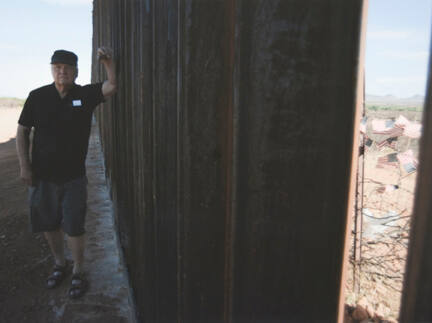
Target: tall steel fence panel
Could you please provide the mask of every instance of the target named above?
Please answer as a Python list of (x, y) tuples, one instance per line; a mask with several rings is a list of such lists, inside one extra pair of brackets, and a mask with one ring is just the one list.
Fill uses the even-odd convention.
[[(136, 300), (138, 317), (141, 321), (216, 322), (336, 322), (338, 314), (353, 144), (361, 17), (363, 1), (239, 0), (95, 0), (93, 14), (94, 24), (93, 49), (104, 44), (113, 48), (117, 63), (119, 90), (97, 112), (108, 177), (116, 210), (116, 221)], [(104, 73), (94, 56), (92, 77), (94, 82), (105, 79)]]
[(431, 219), (432, 205), (431, 201), (432, 173), (432, 150), (430, 149), (432, 141), (432, 47), (429, 52), (429, 60), (428, 75), (426, 89), (426, 94), (423, 112), (423, 127), (419, 150), (419, 167), (416, 187), (416, 191), (410, 236), (409, 247), (404, 280), (404, 285), (400, 315), (400, 321), (404, 323), (415, 322), (427, 322), (432, 321), (432, 312), (430, 304), (430, 300), (432, 296), (432, 281), (431, 277), (432, 259), (430, 252), (432, 245), (432, 223)]

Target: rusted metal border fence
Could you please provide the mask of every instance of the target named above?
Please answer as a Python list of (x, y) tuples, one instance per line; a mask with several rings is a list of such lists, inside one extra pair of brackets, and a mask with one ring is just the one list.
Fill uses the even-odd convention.
[[(432, 141), (432, 57), (429, 53), (429, 58), (428, 79), (426, 89), (426, 95), (422, 120), (423, 128), (419, 151), (419, 168), (417, 178), (416, 191), (414, 203), (414, 208), (411, 225), (410, 238), (408, 254), (406, 265), (400, 317), (401, 322), (432, 322), (432, 308), (429, 303), (432, 298), (432, 257), (430, 251), (432, 247), (432, 223), (431, 219), (432, 209), (431, 199), (432, 185), (432, 151), (431, 147)], [(432, 53), (432, 46), (429, 52)]]
[[(350, 181), (357, 85), (359, 65), (359, 41), (363, 1), (245, 0), (100, 0), (94, 2), (94, 49), (101, 44), (113, 47), (117, 59), (120, 90), (97, 113), (103, 143), (107, 172), (116, 209), (116, 219), (136, 299), (138, 318), (144, 322), (336, 322), (338, 314)], [(103, 78), (102, 69), (93, 61), (93, 82)]]

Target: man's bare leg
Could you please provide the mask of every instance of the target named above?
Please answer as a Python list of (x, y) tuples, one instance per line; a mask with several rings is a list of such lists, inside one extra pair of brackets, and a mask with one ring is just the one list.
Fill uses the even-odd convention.
[(65, 264), (64, 247), (64, 235), (63, 231), (60, 229), (56, 231), (44, 232), (44, 234), (50, 248), (55, 260), (55, 264), (60, 266), (64, 266)]
[(82, 273), (84, 270), (83, 266), (84, 260), (85, 238), (85, 234), (84, 234), (80, 236), (72, 237), (68, 236), (68, 245), (71, 251), (72, 257), (74, 262), (73, 273)]
[(73, 260), (74, 262), (73, 273), (71, 282), (71, 286), (68, 292), (70, 298), (78, 298), (85, 294), (88, 287), (88, 283), (85, 277), (83, 265), (84, 259), (85, 235), (73, 237), (68, 236), (68, 245), (71, 251)]

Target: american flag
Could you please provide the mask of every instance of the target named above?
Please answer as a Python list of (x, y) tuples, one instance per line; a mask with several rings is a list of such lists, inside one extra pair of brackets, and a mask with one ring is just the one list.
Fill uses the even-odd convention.
[(378, 143), (377, 142), (377, 147), (380, 149), (387, 146), (395, 150), (396, 150), (396, 145), (398, 138), (399, 137), (390, 137)]
[(379, 119), (376, 119), (372, 120), (372, 128), (374, 133), (377, 134), (383, 134), (388, 135), (392, 137), (396, 137), (402, 135), (403, 133), (403, 128), (397, 127), (395, 127), (395, 121), (389, 119), (385, 120)]
[(409, 174), (415, 171), (416, 171), (417, 168), (415, 164), (413, 163), (408, 163), (403, 165), (404, 170)]
[(378, 158), (377, 163), (377, 168), (383, 168), (386, 166), (398, 167), (398, 159), (397, 157), (398, 153), (392, 153)]
[(387, 184), (385, 187), (385, 192), (391, 192), (399, 188), (399, 186), (397, 185)]
[(405, 128), (409, 123), (410, 125), (410, 121), (407, 118), (402, 115), (398, 115), (400, 116), (395, 120), (395, 125), (396, 127)]
[(384, 186), (379, 186), (381, 187), (377, 188), (377, 192), (381, 194), (385, 192), (388, 193), (393, 191), (399, 188), (399, 186), (398, 185), (388, 184)]
[(366, 134), (366, 130), (368, 117), (366, 116), (364, 116), (361, 121), (360, 124), (360, 132), (364, 134)]
[(363, 143), (359, 148), (359, 156), (363, 155), (366, 149), (370, 148), (371, 147), (373, 143), (372, 139), (371, 139), (365, 134), (364, 133)]
[(380, 132), (387, 131), (393, 128), (395, 123), (394, 121), (389, 119), (385, 120), (381, 119), (373, 119), (372, 122), (372, 127), (374, 132)]
[(411, 173), (415, 171), (416, 170), (418, 165), (418, 161), (414, 156), (413, 152), (411, 149), (401, 153), (397, 154), (397, 158), (400, 162), (402, 166), (407, 173)]
[(408, 119), (401, 115), (396, 119), (395, 123), (395, 127), (401, 128), (404, 130), (402, 135), (412, 138), (416, 139), (420, 137), (421, 133), (422, 126), (420, 123), (414, 122), (409, 121)]
[(408, 137), (416, 139), (420, 137), (421, 135), (422, 126), (421, 124), (412, 122), (413, 123), (409, 123), (404, 129), (404, 133), (403, 134)]

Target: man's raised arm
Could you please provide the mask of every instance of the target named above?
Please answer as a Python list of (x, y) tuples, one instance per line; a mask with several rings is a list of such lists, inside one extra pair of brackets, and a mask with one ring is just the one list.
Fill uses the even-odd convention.
[(111, 49), (104, 47), (100, 47), (97, 51), (97, 57), (99, 61), (103, 64), (107, 74), (107, 80), (103, 83), (102, 88), (102, 92), (104, 97), (108, 97), (112, 95), (116, 92), (117, 88), (115, 65)]

